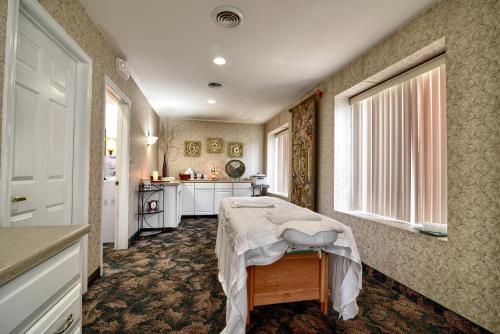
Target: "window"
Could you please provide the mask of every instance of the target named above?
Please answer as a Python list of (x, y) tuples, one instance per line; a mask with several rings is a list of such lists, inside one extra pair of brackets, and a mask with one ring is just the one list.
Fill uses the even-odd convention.
[(289, 133), (288, 127), (279, 129), (279, 130), (268, 135), (268, 159), (267, 166), (268, 180), (270, 187), (269, 191), (273, 193), (285, 196), (288, 196), (289, 180), (289, 162), (290, 156)]
[(446, 101), (446, 78), (444, 57), (440, 56), (389, 81), (351, 99), (353, 131), (352, 154), (352, 169), (353, 209), (411, 223), (421, 223), (426, 222), (447, 223), (447, 202)]

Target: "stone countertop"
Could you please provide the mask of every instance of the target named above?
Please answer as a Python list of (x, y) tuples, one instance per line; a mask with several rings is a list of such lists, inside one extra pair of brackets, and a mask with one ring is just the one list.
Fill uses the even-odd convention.
[(79, 239), (90, 231), (90, 225), (59, 225), (57, 226), (40, 226), (18, 227), (4, 227), (0, 228), (0, 286), (1, 286), (46, 260), (52, 256), (58, 253)]
[(251, 183), (251, 179), (229, 180), (231, 179), (219, 179), (215, 181), (211, 180), (189, 179), (191, 180), (176, 180), (171, 182), (163, 181), (154, 181), (151, 183), (156, 184), (162, 184), (166, 186), (175, 186), (184, 183)]

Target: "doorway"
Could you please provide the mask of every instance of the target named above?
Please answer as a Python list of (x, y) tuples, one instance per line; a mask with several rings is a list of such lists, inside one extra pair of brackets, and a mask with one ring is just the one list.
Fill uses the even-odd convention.
[[(115, 249), (128, 249), (128, 216), (129, 205), (128, 201), (129, 179), (129, 147), (130, 119), (131, 102), (129, 98), (106, 76), (105, 82), (104, 125), (103, 138), (104, 136), (103, 169), (101, 227), (101, 247), (112, 247)], [(102, 273), (103, 254), (101, 251), (101, 271)]]

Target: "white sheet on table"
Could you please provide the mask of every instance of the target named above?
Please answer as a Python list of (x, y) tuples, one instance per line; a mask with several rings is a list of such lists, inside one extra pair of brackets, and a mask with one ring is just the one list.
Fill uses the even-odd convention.
[[(288, 243), (276, 236), (277, 226), (271, 223), (265, 218), (267, 210), (296, 209), (300, 207), (275, 198), (269, 199), (274, 202), (275, 208), (245, 208), (231, 209), (231, 198), (222, 200), (220, 211), (216, 250), (219, 268), (219, 279), (227, 296), (226, 315), (226, 327), (222, 333), (231, 334), (244, 333), (247, 312), (246, 267), (252, 265), (264, 265), (272, 263), (282, 257), (288, 247)], [(327, 252), (336, 255), (330, 257), (330, 288), (333, 307), (343, 319), (350, 319), (358, 313), (356, 298), (361, 288), (361, 262), (350, 227), (345, 226), (347, 233), (340, 233), (338, 239), (333, 245), (323, 249)]]

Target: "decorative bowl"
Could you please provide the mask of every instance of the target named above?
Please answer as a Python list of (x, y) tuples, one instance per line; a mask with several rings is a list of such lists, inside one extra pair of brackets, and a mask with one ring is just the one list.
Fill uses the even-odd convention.
[(192, 177), (190, 176), (192, 175), (188, 174), (179, 173), (179, 178), (182, 180), (188, 180)]

